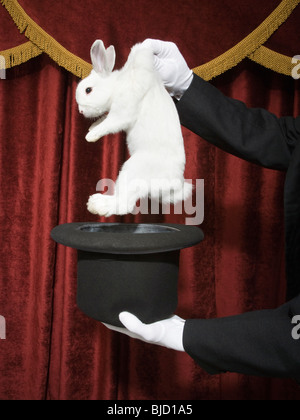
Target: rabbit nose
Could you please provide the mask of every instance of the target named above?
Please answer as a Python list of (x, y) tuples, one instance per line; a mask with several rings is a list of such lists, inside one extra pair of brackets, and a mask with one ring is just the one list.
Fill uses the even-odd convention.
[(83, 107), (79, 106), (79, 110), (80, 114), (84, 114), (84, 110)]

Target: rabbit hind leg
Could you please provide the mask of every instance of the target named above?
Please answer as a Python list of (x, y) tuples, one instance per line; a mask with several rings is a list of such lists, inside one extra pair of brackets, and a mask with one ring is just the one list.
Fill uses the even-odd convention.
[(106, 195), (98, 193), (89, 197), (88, 203), (87, 204), (87, 208), (90, 213), (97, 215), (109, 217), (108, 216), (115, 213), (112, 211), (114, 210), (115, 206), (115, 196), (111, 195)]
[(121, 191), (123, 193), (117, 192), (113, 195), (95, 194), (90, 197), (87, 204), (88, 211), (94, 214), (107, 217), (114, 215), (125, 215), (130, 213), (134, 210), (136, 203), (140, 197), (140, 193), (136, 191)]

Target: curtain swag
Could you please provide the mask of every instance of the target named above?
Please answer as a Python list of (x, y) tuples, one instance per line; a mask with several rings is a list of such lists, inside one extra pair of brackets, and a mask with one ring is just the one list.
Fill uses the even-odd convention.
[(30, 41), (27, 42), (13, 48), (0, 52), (0, 54), (5, 60), (5, 67), (10, 68), (21, 64), (26, 62), (31, 59), (43, 53), (43, 51)]
[[(278, 28), (286, 21), (293, 11), (299, 5), (300, 0), (283, 0), (278, 6), (257, 28), (241, 41), (229, 50), (212, 60), (193, 69), (194, 72), (205, 80), (210, 80), (232, 68), (241, 62), (245, 57), (265, 67), (278, 73), (290, 76), (292, 73), (292, 58), (278, 53), (262, 46)], [(21, 64), (43, 53), (47, 54), (60, 66), (80, 78), (86, 77), (90, 72), (92, 67), (91, 64), (83, 60), (66, 49), (32, 20), (20, 5), (17, 0), (0, 0), (1, 4), (5, 7), (20, 31), (29, 39), (29, 41), (16, 47), (0, 52), (5, 59), (6, 68), (10, 68)]]

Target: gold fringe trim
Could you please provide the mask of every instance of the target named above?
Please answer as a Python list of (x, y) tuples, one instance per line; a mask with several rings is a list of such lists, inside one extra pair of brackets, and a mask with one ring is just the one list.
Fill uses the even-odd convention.
[[(255, 54), (255, 51), (265, 43), (268, 39), (287, 19), (300, 2), (300, 0), (283, 0), (275, 10), (251, 33), (239, 43), (221, 55), (205, 64), (194, 68), (193, 71), (204, 79), (209, 80), (225, 72), (240, 63), (244, 58), (248, 57), (255, 61), (258, 60), (259, 64), (264, 64), (264, 57), (269, 59), (270, 54), (264, 49)], [(277, 70), (281, 73), (286, 74), (286, 60), (281, 58), (281, 65), (277, 66)]]
[(276, 52), (263, 46), (258, 49), (247, 58), (275, 72), (283, 74), (288, 76), (292, 76), (292, 73), (294, 65), (292, 62), (292, 58), (290, 57)]
[(6, 70), (12, 67), (17, 66), (28, 61), (33, 58), (34, 58), (43, 53), (43, 51), (41, 50), (30, 41), (7, 50), (0, 52), (0, 56), (4, 57), (5, 66)]
[[(210, 80), (232, 68), (238, 64), (246, 57), (267, 68), (279, 73), (292, 76), (292, 58), (275, 52), (263, 46), (267, 40), (288, 18), (293, 11), (299, 4), (300, 0), (283, 0), (273, 12), (251, 33), (239, 43), (218, 57), (207, 63), (193, 69), (194, 72), (206, 80)], [(7, 68), (20, 64), (44, 52), (50, 56), (56, 63), (79, 78), (84, 78), (89, 74), (92, 68), (91, 64), (83, 60), (66, 49), (47, 33), (28, 16), (17, 0), (0, 0), (1, 4), (6, 8), (15, 23), (19, 29), (30, 41), (14, 48), (1, 52), (0, 53), (5, 59)]]
[(5, 7), (11, 16), (21, 33), (24, 33), (27, 38), (38, 48), (47, 54), (59, 65), (80, 78), (84, 78), (91, 72), (92, 66), (77, 56), (73, 54), (66, 49), (47, 33), (29, 17), (16, 0), (1, 0), (1, 4)]

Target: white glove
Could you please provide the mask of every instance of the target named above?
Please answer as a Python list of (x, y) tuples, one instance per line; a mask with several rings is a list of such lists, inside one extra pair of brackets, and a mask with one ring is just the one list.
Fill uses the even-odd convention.
[(175, 43), (151, 39), (147, 39), (141, 44), (146, 47), (152, 49), (154, 56), (154, 62), (155, 68), (158, 72), (166, 88), (169, 92), (172, 97), (173, 95), (176, 99), (180, 99), (184, 92), (187, 90), (191, 83), (193, 78), (193, 72), (188, 66), (186, 62)]
[(150, 324), (144, 324), (134, 315), (128, 312), (123, 312), (119, 314), (119, 319), (126, 328), (116, 327), (108, 324), (104, 324), (106, 327), (112, 330), (123, 333), (133, 338), (139, 339), (148, 343), (159, 345), (179, 351), (185, 351), (183, 345), (183, 330), (186, 321), (175, 315), (170, 318)]

